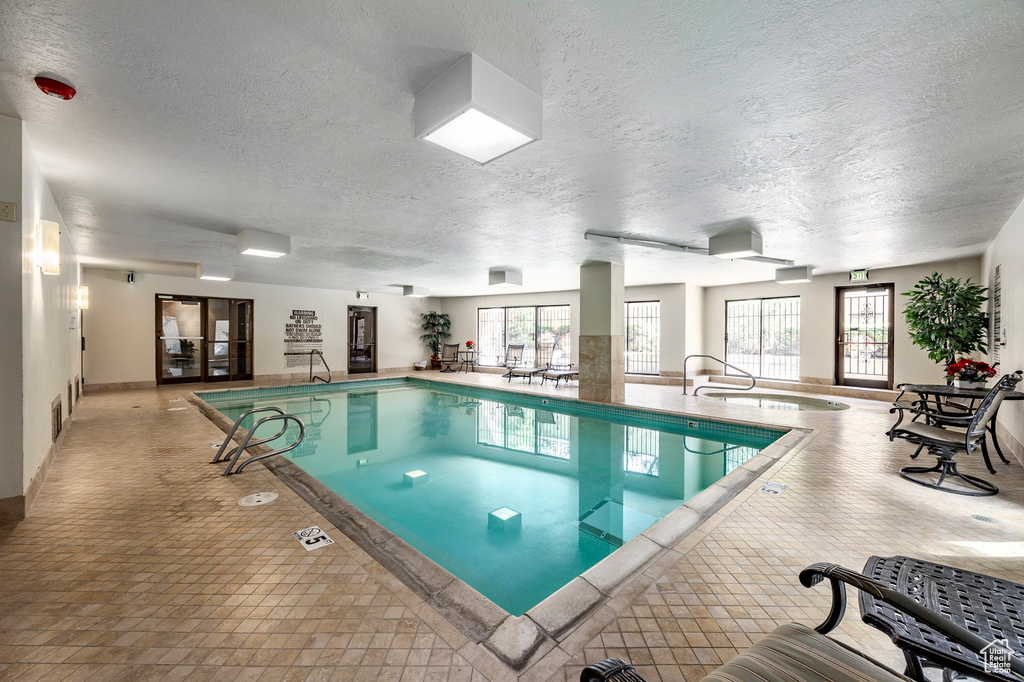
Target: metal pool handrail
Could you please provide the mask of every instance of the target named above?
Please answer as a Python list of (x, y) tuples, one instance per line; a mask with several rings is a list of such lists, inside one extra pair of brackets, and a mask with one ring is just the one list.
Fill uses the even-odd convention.
[[(703, 354), (695, 354), (687, 356), (684, 360), (683, 371), (683, 376), (684, 386), (683, 395), (687, 395), (687, 363), (692, 358), (707, 358), (718, 362), (727, 367), (735, 370), (748, 377), (751, 381), (751, 385), (744, 388), (721, 387), (725, 390), (748, 391), (754, 388), (756, 381), (755, 377), (745, 370), (714, 356)], [(696, 396), (699, 390), (707, 387), (706, 384), (695, 388), (693, 395)]]
[[(277, 413), (279, 415), (284, 415), (285, 413), (282, 409), (275, 406), (266, 406), (251, 409), (245, 412), (237, 418), (232, 428), (213, 459), (210, 463), (215, 464), (225, 461), (235, 454), (238, 448), (225, 452), (233, 437), (239, 428), (243, 420), (248, 416), (256, 413), (270, 411)], [(287, 428), (286, 424), (279, 433), (272, 437), (250, 444), (251, 445), (256, 445), (271, 441), (283, 435)], [(255, 426), (250, 431), (254, 430)]]
[[(263, 418), (256, 422), (246, 435), (241, 444), (234, 452), (234, 456), (223, 475), (225, 476), (240, 473), (243, 468), (256, 461), (275, 455), (282, 454), (291, 450), (298, 446), (304, 438), (304, 423), (296, 416), (288, 414), (283, 414)], [(289, 419), (299, 425), (299, 435), (291, 445), (266, 453), (254, 455), (240, 464), (237, 464), (242, 451), (253, 445), (267, 442), (267, 438), (250, 444), (251, 438), (260, 425), (273, 421), (284, 421), (286, 430)], [(235, 467), (234, 472), (231, 467)]]
[[(312, 349), (310, 352), (310, 377), (309, 382), (314, 384), (316, 380), (324, 381), (323, 382), (328, 384), (332, 382), (332, 372), (322, 352), (317, 349)], [(320, 356), (321, 361), (328, 372), (328, 377), (326, 380), (318, 376), (314, 376), (313, 369), (313, 358), (315, 354)]]

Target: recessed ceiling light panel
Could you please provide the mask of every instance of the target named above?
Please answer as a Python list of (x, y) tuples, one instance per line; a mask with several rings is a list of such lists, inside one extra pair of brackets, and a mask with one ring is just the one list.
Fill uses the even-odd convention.
[(290, 254), (290, 236), (248, 229), (240, 233), (237, 238), (238, 242), (238, 250), (240, 254), (276, 258)]
[(763, 245), (762, 236), (749, 230), (735, 230), (714, 236), (709, 239), (709, 255), (724, 259), (739, 259), (762, 255)]
[(539, 96), (476, 55), (470, 53), (416, 96), (414, 112), (415, 135), (475, 160), (480, 163), (485, 163), (541, 137), (542, 121), (542, 100)]

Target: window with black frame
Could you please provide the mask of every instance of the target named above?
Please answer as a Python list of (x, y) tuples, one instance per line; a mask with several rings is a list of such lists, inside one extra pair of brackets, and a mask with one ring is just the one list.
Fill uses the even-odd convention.
[(645, 301), (643, 302), (629, 302), (625, 303), (626, 359), (626, 374), (639, 374), (658, 375), (660, 371), (660, 301)]
[(523, 364), (527, 366), (543, 367), (550, 363), (568, 364), (571, 358), (570, 307), (566, 305), (551, 306), (519, 306), (513, 307), (479, 308), (477, 342), (479, 349), (479, 364), (494, 366), (502, 362), (509, 345), (520, 344), (524, 345)]

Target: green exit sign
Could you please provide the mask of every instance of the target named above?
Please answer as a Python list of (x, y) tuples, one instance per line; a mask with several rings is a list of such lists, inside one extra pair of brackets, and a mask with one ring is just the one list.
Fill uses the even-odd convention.
[(861, 269), (859, 270), (850, 270), (850, 282), (859, 282), (868, 281), (868, 269)]

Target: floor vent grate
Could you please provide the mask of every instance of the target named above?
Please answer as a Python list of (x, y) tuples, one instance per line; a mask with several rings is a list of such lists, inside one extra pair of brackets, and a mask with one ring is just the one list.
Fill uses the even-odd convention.
[(991, 517), (976, 514), (971, 516), (972, 518), (987, 523), (998, 523), (998, 520)]

